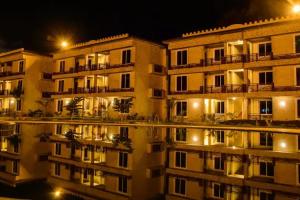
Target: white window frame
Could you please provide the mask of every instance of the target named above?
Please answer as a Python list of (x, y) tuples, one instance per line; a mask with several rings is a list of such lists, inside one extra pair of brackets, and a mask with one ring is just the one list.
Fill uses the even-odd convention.
[[(175, 59), (176, 63), (176, 66), (184, 66), (189, 64), (188, 54), (189, 55), (188, 49), (179, 49), (175, 51), (176, 53), (176, 61)], [(177, 60), (178, 62), (178, 52), (183, 52), (181, 51), (186, 51), (187, 57), (186, 62), (187, 60), (186, 64), (178, 64)], [(182, 55), (181, 56), (182, 58)]]
[[(265, 116), (269, 115), (273, 115), (273, 110), (274, 112), (273, 108), (274, 110), (273, 103), (273, 99), (259, 99), (258, 102), (259, 102), (258, 106), (259, 112), (259, 115), (265, 115)], [(267, 102), (270, 101), (272, 102), (272, 113), (270, 114), (268, 113), (264, 114), (266, 113), (262, 114), (260, 111), (261, 111), (260, 108), (260, 102)]]
[[(175, 134), (174, 132), (175, 136), (174, 138), (176, 142), (181, 143), (187, 143), (187, 128), (175, 128), (175, 132), (174, 130)], [(186, 131), (185, 130), (186, 136), (185, 140), (186, 139), (185, 141), (181, 140), (177, 140), (177, 136), (176, 138), (177, 134), (177, 130), (180, 129), (185, 129)]]
[[(188, 101), (186, 100), (178, 100), (180, 101), (176, 101), (175, 108), (176, 108), (175, 111), (175, 116), (180, 117), (182, 117), (187, 118), (188, 116)], [(186, 115), (184, 116), (177, 115), (177, 103), (179, 103), (180, 102), (186, 102), (186, 106), (187, 104), (186, 109)]]
[(222, 156), (220, 155), (213, 155), (213, 169), (217, 171), (224, 171), (225, 169), (225, 159), (224, 162), (223, 166), (224, 164), (224, 169), (220, 169), (215, 168), (216, 163), (215, 160), (216, 158), (220, 158), (220, 166), (219, 167), (221, 168), (222, 158)]
[[(188, 164), (187, 159), (187, 154), (188, 156), (187, 152), (183, 151), (174, 151), (174, 167), (180, 169), (186, 169), (187, 167), (187, 162)], [(181, 154), (185, 154), (185, 167), (177, 166), (176, 165), (176, 153), (180, 153), (180, 161), (182, 158)]]
[(212, 196), (215, 198), (223, 199), (225, 196), (225, 187), (224, 190), (224, 197), (220, 197), (221, 195), (221, 191), (219, 191), (219, 196), (215, 196), (214, 193), (215, 195), (215, 187), (213, 186), (218, 185), (219, 185), (219, 188), (222, 188), (222, 184), (218, 183), (212, 183)]
[[(124, 176), (120, 176), (119, 178), (118, 176), (117, 188), (117, 192), (123, 194), (127, 194), (128, 192), (128, 177)], [(120, 187), (119, 180), (121, 177), (126, 179), (126, 183), (127, 181), (126, 186), (127, 184), (126, 192), (122, 191), (119, 190), (119, 185)]]
[[(188, 91), (188, 76), (186, 75), (176, 75), (178, 76), (174, 76), (176, 77), (175, 82), (176, 82), (176, 86), (175, 91), (180, 92), (184, 92)], [(178, 86), (177, 88), (178, 84), (177, 79), (179, 77), (186, 77), (186, 90), (177, 90)], [(181, 86), (182, 89), (182, 84)], [(182, 81), (180, 82), (182, 83)]]
[(215, 134), (221, 137), (219, 138), (223, 138), (220, 136), (223, 134), (224, 141), (223, 142), (219, 141), (218, 142), (218, 137), (216, 136), (215, 140), (215, 144), (225, 144), (225, 131), (223, 130), (216, 130), (213, 132), (217, 133)]
[(216, 60), (215, 53), (217, 50), (222, 50), (223, 48), (224, 54), (224, 58), (226, 56), (225, 53), (225, 47), (220, 47), (216, 48), (213, 48), (213, 61), (216, 62), (222, 62), (222, 58), (221, 56), (220, 60)]
[(261, 193), (271, 194), (272, 196), (272, 193), (268, 191), (262, 190), (260, 190), (259, 193), (259, 199), (261, 199)]
[[(131, 73), (121, 73), (120, 76), (120, 89), (130, 89), (131, 87)], [(125, 83), (126, 81), (126, 75), (129, 75), (129, 87), (125, 86), (127, 87), (122, 87), (122, 78), (124, 74), (125, 78)]]
[[(133, 56), (132, 49), (130, 48), (125, 48), (127, 49), (122, 49), (121, 54), (120, 58), (121, 57), (120, 61), (121, 65), (126, 65), (132, 63), (132, 54)], [(123, 53), (124, 51), (128, 51), (129, 49), (130, 53), (130, 61), (129, 63), (125, 62), (127, 63), (123, 63)], [(127, 57), (127, 54), (126, 52), (126, 56)], [(128, 59), (126, 58), (126, 60)]]
[[(273, 178), (275, 174), (274, 171), (275, 173), (275, 167), (273, 164), (273, 176), (269, 176), (267, 175), (268, 173), (268, 169), (267, 165), (268, 167), (267, 163), (272, 163), (272, 161), (260, 160), (259, 163), (258, 168), (259, 166), (259, 176), (264, 177), (266, 177)], [(263, 175), (261, 174), (260, 169), (260, 163), (266, 163), (265, 167), (266, 165), (266, 171), (265, 169), (266, 173), (267, 174)]]
[[(214, 83), (214, 87), (216, 88), (220, 88), (225, 85), (227, 85), (225, 83), (225, 74), (218, 74), (214, 75), (214, 80), (213, 78)], [(220, 86), (216, 86), (216, 80), (215, 82), (216, 77), (220, 77), (217, 79), (221, 79), (221, 75), (222, 76), (224, 77), (224, 84)], [(220, 80), (220, 82), (221, 82), (221, 81)]]
[[(226, 107), (225, 100), (217, 100), (216, 103), (216, 107), (215, 114), (224, 115), (226, 112)], [(224, 113), (220, 113), (216, 111), (218, 111), (218, 104), (219, 102), (221, 106), (222, 101), (224, 104)]]
[[(267, 75), (266, 74), (270, 72), (272, 72), (272, 82), (274, 82), (274, 76), (273, 78), (274, 75), (272, 70), (269, 70), (265, 71), (259, 71), (258, 74), (258, 85), (264, 86), (267, 85), (271, 85), (266, 83), (267, 81)], [(265, 81), (264, 79), (265, 84), (260, 84), (259, 82), (259, 78), (261, 73), (264, 73), (265, 75)]]
[[(266, 46), (269, 42), (271, 45), (271, 51), (273, 47), (272, 42), (273, 41), (267, 41), (265, 42), (261, 42), (257, 43), (257, 54), (259, 58), (263, 58), (270, 57), (270, 55), (266, 55), (266, 48), (267, 50)], [(264, 56), (260, 56), (259, 53), (259, 46), (262, 44), (264, 44), (265, 48), (265, 53), (264, 51), (265, 55)], [(272, 54), (272, 51), (271, 52)]]
[[(178, 195), (179, 196), (187, 196), (187, 179), (183, 178), (176, 178), (178, 177), (174, 178), (174, 194)], [(178, 179), (182, 181), (185, 181), (185, 194), (179, 193), (176, 192), (176, 179)]]

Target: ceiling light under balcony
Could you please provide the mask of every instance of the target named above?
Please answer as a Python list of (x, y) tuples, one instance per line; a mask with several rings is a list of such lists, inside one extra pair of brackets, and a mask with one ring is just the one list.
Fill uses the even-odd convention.
[(195, 109), (199, 107), (199, 103), (198, 102), (194, 102), (193, 104), (193, 108), (195, 108)]
[(197, 136), (193, 136), (192, 140), (195, 142), (199, 141), (198, 140), (198, 137)]
[(279, 105), (281, 108), (285, 108), (286, 106), (286, 102), (283, 100), (282, 99), (279, 103)]
[(287, 146), (285, 142), (281, 142), (280, 144), (281, 148), (286, 148), (286, 146)]

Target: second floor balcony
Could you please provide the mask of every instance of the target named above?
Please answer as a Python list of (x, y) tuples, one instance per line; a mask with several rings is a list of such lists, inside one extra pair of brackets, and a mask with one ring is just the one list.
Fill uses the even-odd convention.
[(118, 88), (100, 87), (80, 87), (76, 88), (70, 88), (66, 91), (60, 91), (52, 93), (52, 95), (60, 95), (77, 94), (84, 94), (107, 93), (127, 92), (133, 92), (134, 90), (134, 88)]

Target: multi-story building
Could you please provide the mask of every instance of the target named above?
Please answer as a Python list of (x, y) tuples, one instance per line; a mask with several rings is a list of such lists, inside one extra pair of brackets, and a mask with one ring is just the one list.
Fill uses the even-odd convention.
[[(51, 72), (51, 65), (52, 61), (51, 57), (42, 55), (22, 49), (18, 49), (13, 51), (5, 52), (0, 54), (0, 112), (1, 118), (16, 117), (22, 117), (31, 115), (35, 112), (39, 113), (46, 112), (45, 107), (42, 102), (43, 98), (43, 89), (51, 88), (51, 81), (46, 79), (45, 73)], [(50, 149), (48, 143), (41, 140), (41, 136), (47, 132), (47, 125), (38, 125), (16, 124), (13, 133), (1, 135), (0, 142), (1, 149), (0, 154), (1, 159), (0, 164), (1, 168), (0, 173), (0, 181), (13, 186), (19, 183), (40, 179), (46, 179), (48, 172), (48, 168), (47, 157)]]
[[(51, 174), (49, 178), (49, 182), (68, 191), (81, 194), (84, 198), (123, 199), (145, 199), (155, 198), (163, 193), (163, 183), (162, 168), (163, 164), (161, 144), (163, 140), (161, 130), (129, 127), (122, 125), (123, 120), (162, 120), (166, 116), (165, 93), (166, 85), (165, 78), (165, 50), (164, 46), (125, 34), (108, 38), (101, 39), (75, 45), (67, 49), (54, 54), (54, 71), (52, 77), (55, 85), (51, 95), (55, 103), (55, 117), (68, 116), (75, 114), (67, 107), (77, 101), (78, 110), (76, 114), (87, 119), (93, 119), (99, 122), (93, 123), (83, 122), (74, 124), (70, 123), (57, 124), (52, 128), (54, 134), (51, 138), (52, 144), (52, 154), (49, 158), (51, 165)], [(121, 124), (111, 125), (104, 123), (112, 120)]]
[(300, 193), (299, 183), (300, 143), (300, 136), (273, 132), (267, 127), (276, 124), (282, 127), (292, 124), (297, 126), (300, 115), (300, 17), (288, 17), (247, 23), (184, 34), (181, 38), (166, 41), (170, 52), (171, 62), (168, 72), (170, 90), (168, 96), (171, 120), (179, 122), (224, 123), (230, 119), (230, 126), (238, 126), (242, 123), (258, 125), (262, 120), (267, 126), (263, 129), (251, 131), (231, 130), (226, 130), (216, 127), (195, 129), (187, 127), (169, 129), (171, 143), (167, 152), (169, 159), (167, 166), (168, 194), (168, 199), (249, 199), (253, 200), (288, 199), (299, 199)]

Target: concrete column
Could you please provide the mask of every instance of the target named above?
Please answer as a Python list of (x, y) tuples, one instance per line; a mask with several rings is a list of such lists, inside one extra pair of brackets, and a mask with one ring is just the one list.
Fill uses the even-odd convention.
[(243, 74), (243, 81), (244, 79), (243, 83), (247, 85), (251, 82), (247, 80), (249, 79), (248, 76), (248, 69), (244, 69)]
[(98, 53), (95, 53), (95, 64), (98, 69)]
[(243, 98), (242, 103), (243, 103), (242, 106), (242, 119), (248, 119), (248, 99), (247, 98)]

